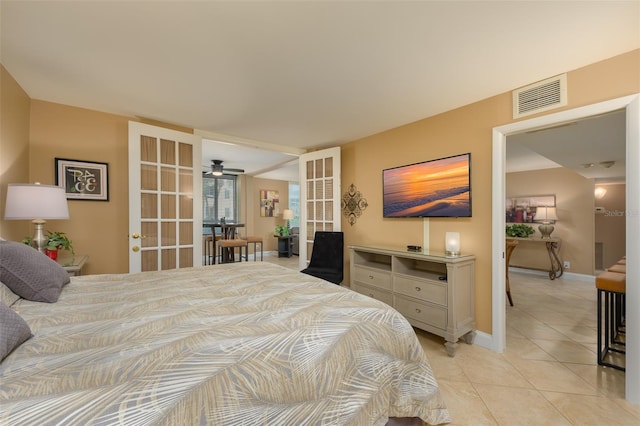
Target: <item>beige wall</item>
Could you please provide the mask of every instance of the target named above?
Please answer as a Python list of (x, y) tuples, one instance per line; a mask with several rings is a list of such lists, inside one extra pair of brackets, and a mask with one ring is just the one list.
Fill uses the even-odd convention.
[(4, 221), (4, 204), (6, 199), (7, 183), (30, 183), (29, 174), (29, 134), (30, 112), (30, 99), (4, 67), (0, 65), (0, 236), (9, 240), (20, 240), (25, 236), (33, 234), (33, 228), (28, 221)]
[[(458, 231), (461, 235), (462, 252), (476, 254), (476, 314), (477, 328), (491, 334), (492, 304), (491, 214), (492, 180), (491, 172), (492, 128), (513, 122), (511, 108), (511, 93), (505, 93), (476, 103), (344, 145), (342, 152), (342, 181), (343, 189), (355, 183), (370, 205), (354, 226), (344, 225), (345, 244), (380, 244), (404, 247), (408, 244), (421, 244), (424, 224), (422, 219), (383, 219), (381, 209), (381, 169), (468, 152), (472, 152), (472, 181), (473, 217), (468, 219), (430, 219), (428, 224), (431, 249), (443, 250), (445, 231)], [(640, 50), (636, 50), (568, 73), (568, 104), (564, 109), (570, 109), (640, 92)]]
[[(31, 100), (2, 67), (2, 138), (0, 142), (0, 187), (3, 204), (8, 183), (39, 181), (44, 184), (55, 184), (55, 157), (109, 163), (109, 201), (104, 202), (92, 201), (69, 200), (70, 219), (65, 221), (48, 221), (45, 229), (66, 232), (72, 240), (77, 253), (89, 255), (90, 260), (83, 271), (88, 274), (128, 272), (128, 122), (131, 118), (37, 100)], [(262, 236), (264, 241), (264, 251), (277, 250), (277, 239), (273, 238), (273, 231), (276, 224), (283, 223), (281, 216), (269, 218), (259, 217), (259, 189), (272, 189), (280, 191), (281, 210), (288, 207), (288, 182), (256, 179), (242, 176), (240, 186), (244, 203), (240, 217), (246, 224), (245, 234)], [(7, 239), (18, 240), (34, 232), (29, 221), (0, 221), (0, 235)], [(191, 129), (144, 120), (145, 123), (191, 133)]]
[(109, 201), (68, 200), (70, 219), (65, 221), (49, 221), (46, 226), (47, 230), (66, 232), (73, 242), (76, 253), (89, 255), (89, 260), (83, 272), (88, 274), (105, 273), (120, 273), (128, 271), (128, 117), (114, 115), (37, 100), (33, 100), (31, 110), (30, 162), (31, 180), (49, 184), (55, 184), (55, 157), (108, 163), (109, 182)]
[[(460, 231), (462, 238), (462, 251), (476, 254), (476, 315), (478, 330), (491, 333), (491, 188), (492, 128), (513, 122), (511, 115), (511, 93), (505, 93), (476, 103), (344, 145), (342, 152), (342, 190), (355, 183), (370, 205), (354, 226), (344, 225), (346, 244), (379, 244), (403, 246), (422, 243), (424, 221), (420, 219), (383, 219), (381, 209), (381, 169), (466, 152), (472, 152), (472, 175), (473, 217), (466, 219), (433, 219), (429, 221), (430, 247), (442, 250), (445, 231)], [(2, 192), (14, 177), (25, 178), (13, 170), (31, 167), (30, 181), (54, 182), (54, 156), (108, 162), (110, 166), (110, 199), (109, 203), (81, 201), (70, 201), (71, 221), (59, 221), (72, 238), (79, 252), (88, 253), (91, 257), (88, 273), (127, 271), (127, 123), (128, 118), (39, 101), (32, 101), (30, 124), (30, 160), (14, 152), (15, 160), (8, 164), (3, 161)], [(640, 50), (636, 50), (568, 73), (569, 109), (640, 92)], [(3, 158), (6, 149), (11, 150), (14, 142), (5, 130), (5, 109), (21, 108), (18, 120), (27, 123), (29, 113), (24, 111), (24, 104), (29, 102), (23, 95), (10, 93), (4, 86), (6, 78), (3, 70), (1, 153)], [(275, 226), (270, 220), (255, 217), (255, 223), (262, 233)], [(256, 199), (261, 183), (254, 183), (246, 197)], [(18, 143), (23, 143), (26, 135), (17, 124), (12, 132), (19, 134)], [(4, 168), (18, 174), (9, 179)], [(12, 91), (22, 92), (18, 87)]]
[[(246, 183), (245, 200), (244, 204), (247, 209), (247, 235), (259, 236), (263, 237), (264, 251), (277, 251), (278, 241), (274, 236), (275, 225), (286, 223), (282, 218), (282, 211), (288, 208), (288, 181), (262, 179), (250, 177), (245, 178)], [(279, 206), (279, 213), (274, 217), (264, 217), (260, 216), (260, 189), (278, 190), (280, 199)]]
[[(594, 274), (594, 253), (595, 249), (594, 224), (594, 184), (592, 179), (587, 179), (569, 169), (561, 168), (536, 171), (510, 173), (506, 175), (506, 197), (542, 195), (555, 195), (558, 218), (552, 236), (562, 239), (559, 252), (561, 261), (570, 261), (571, 267), (569, 271), (574, 273), (590, 275)], [(518, 267), (550, 270), (550, 261), (545, 246), (541, 244), (522, 242), (514, 251), (509, 265)], [(533, 236), (540, 237), (536, 224), (531, 225), (537, 231)]]
[(601, 187), (608, 190), (603, 198), (595, 201), (595, 206), (604, 208), (604, 213), (595, 215), (595, 241), (601, 243), (603, 248), (603, 268), (606, 268), (614, 264), (625, 255), (626, 239), (626, 193), (626, 185), (622, 184), (599, 184), (595, 187)]

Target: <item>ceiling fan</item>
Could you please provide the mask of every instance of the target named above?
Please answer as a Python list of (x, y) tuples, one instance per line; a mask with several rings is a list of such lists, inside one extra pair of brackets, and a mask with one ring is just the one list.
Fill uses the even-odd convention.
[(224, 168), (222, 164), (223, 160), (212, 160), (211, 170), (204, 173), (215, 176), (222, 176), (223, 174), (228, 172), (233, 173), (242, 173), (246, 172), (242, 169), (230, 168)]

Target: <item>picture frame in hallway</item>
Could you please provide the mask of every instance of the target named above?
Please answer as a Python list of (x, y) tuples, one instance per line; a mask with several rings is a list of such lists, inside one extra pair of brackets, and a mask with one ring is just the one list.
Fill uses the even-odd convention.
[(505, 202), (506, 216), (506, 223), (533, 223), (537, 207), (556, 207), (556, 201), (555, 194), (550, 194), (548, 195), (524, 196), (507, 197)]
[(76, 200), (109, 201), (108, 182), (108, 163), (85, 161), (61, 158), (55, 158), (55, 171), (56, 169), (55, 184), (64, 188), (67, 199)]

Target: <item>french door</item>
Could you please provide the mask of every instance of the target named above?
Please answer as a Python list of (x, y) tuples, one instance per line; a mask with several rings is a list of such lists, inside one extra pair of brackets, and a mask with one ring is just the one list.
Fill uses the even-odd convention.
[(299, 247), (299, 267), (302, 269), (307, 267), (311, 257), (315, 231), (341, 231), (340, 205), (341, 199), (341, 166), (340, 147), (335, 147), (300, 155), (299, 160), (300, 186), (300, 224)]
[(188, 267), (201, 264), (202, 252), (202, 220), (201, 137), (172, 130), (130, 121), (129, 126), (129, 272), (164, 270)]

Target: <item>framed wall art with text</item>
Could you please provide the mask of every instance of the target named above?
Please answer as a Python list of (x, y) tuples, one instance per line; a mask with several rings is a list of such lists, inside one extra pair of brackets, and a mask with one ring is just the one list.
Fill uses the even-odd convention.
[(55, 158), (56, 181), (56, 185), (64, 187), (67, 199), (105, 201), (109, 201), (108, 188), (108, 164), (97, 162), (76, 160), (59, 158)]

